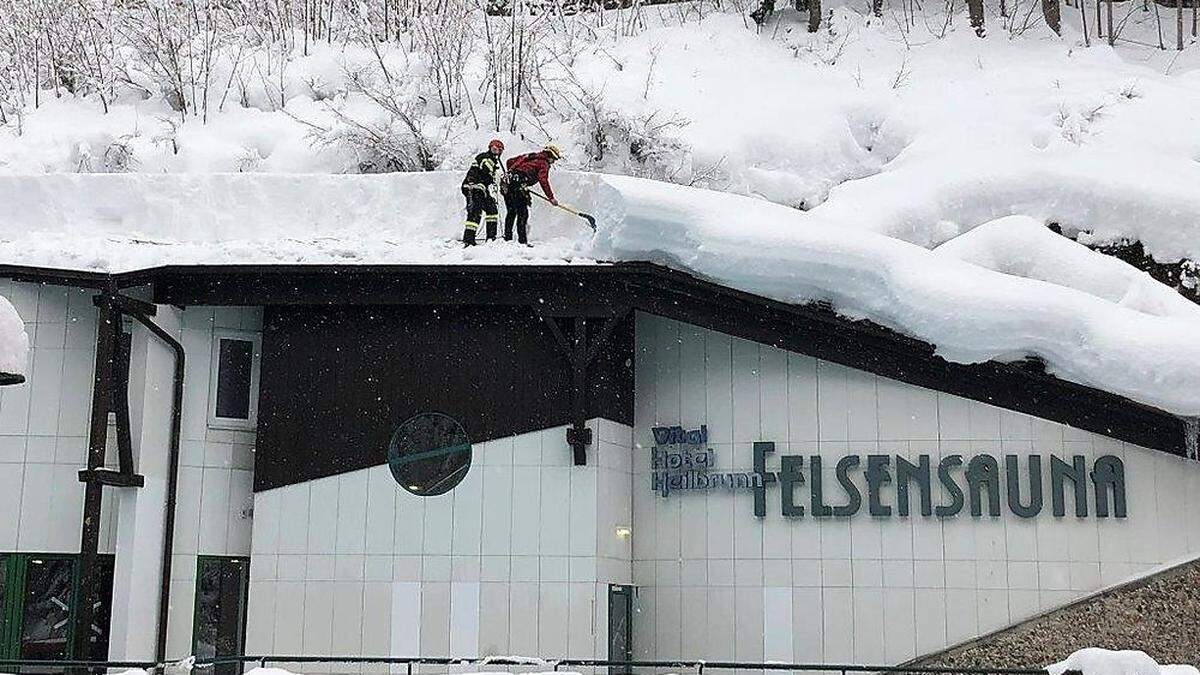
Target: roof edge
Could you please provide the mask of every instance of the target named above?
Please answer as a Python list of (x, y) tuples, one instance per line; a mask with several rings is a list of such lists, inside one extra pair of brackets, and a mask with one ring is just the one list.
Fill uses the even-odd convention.
[(516, 265), (377, 265), (289, 264), (169, 265), (117, 273), (66, 270), (18, 265), (0, 266), (0, 278), (88, 288), (151, 286), (156, 303), (179, 305), (491, 304), (536, 307), (540, 312), (592, 313), (620, 308), (639, 310), (858, 369), (921, 387), (982, 402), (1180, 456), (1187, 456), (1188, 425), (1181, 416), (1108, 392), (1048, 375), (1037, 359), (1020, 362), (951, 363), (936, 354), (935, 346), (871, 321), (848, 319), (825, 303), (792, 304), (749, 293), (650, 261), (578, 265), (562, 264)]

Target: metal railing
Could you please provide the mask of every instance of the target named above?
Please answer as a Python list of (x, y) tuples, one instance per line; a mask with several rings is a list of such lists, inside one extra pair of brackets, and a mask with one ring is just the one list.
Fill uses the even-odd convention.
[(545, 671), (557, 671), (573, 668), (602, 668), (693, 671), (698, 675), (703, 675), (706, 670), (746, 670), (839, 673), (846, 675), (853, 673), (891, 673), (924, 675), (1047, 675), (1044, 669), (1024, 668), (885, 666), (881, 665), (695, 660), (644, 660), (618, 661), (602, 659), (541, 659), (505, 657), (473, 658), (431, 657), (381, 657), (249, 655), (195, 660), (195, 667), (199, 668), (232, 663), (254, 663), (259, 666), (321, 663), (355, 665), (385, 665), (405, 667), (407, 675), (412, 675), (414, 665), (491, 667), (504, 666)]
[(1044, 669), (1028, 668), (886, 666), (882, 665), (690, 660), (646, 660), (618, 661), (602, 659), (546, 659), (503, 657), (474, 658), (432, 657), (313, 656), (305, 655), (243, 655), (235, 656), (165, 662), (137, 661), (62, 661), (0, 660), (0, 672), (101, 672), (114, 669), (137, 669), (162, 672), (185, 672), (192, 669), (209, 669), (214, 666), (233, 664), (252, 664), (259, 667), (271, 665), (305, 664), (382, 665), (402, 667), (407, 675), (414, 675), (414, 666), (473, 667), (484, 668), (507, 667), (544, 672), (575, 668), (607, 668), (630, 672), (634, 669), (657, 671), (692, 672), (702, 675), (708, 670), (792, 671), (814, 673), (878, 673), (924, 675), (1047, 675)]

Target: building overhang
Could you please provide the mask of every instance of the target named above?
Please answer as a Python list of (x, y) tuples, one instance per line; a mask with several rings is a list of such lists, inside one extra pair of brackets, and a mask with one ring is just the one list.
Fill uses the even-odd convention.
[(1176, 415), (1114, 394), (1053, 377), (1034, 359), (1017, 362), (952, 363), (937, 355), (934, 346), (872, 322), (847, 318), (822, 303), (790, 304), (743, 292), (650, 262), (606, 264), (493, 265), (173, 265), (122, 273), (82, 272), (0, 265), (0, 277), (91, 288), (147, 288), (154, 303), (180, 306), (209, 305), (289, 306), (386, 305), (478, 305), (531, 307), (545, 316), (614, 316), (632, 310), (654, 314), (919, 386), (1047, 419), (1134, 444), (1182, 456), (1187, 452), (1187, 424)]

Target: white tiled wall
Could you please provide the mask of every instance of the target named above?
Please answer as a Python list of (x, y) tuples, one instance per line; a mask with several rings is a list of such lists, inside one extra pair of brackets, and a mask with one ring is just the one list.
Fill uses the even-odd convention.
[[(1200, 554), (1200, 464), (992, 406), (928, 390), (673, 321), (641, 314), (637, 315), (633, 506), (633, 582), (640, 587), (635, 636), (636, 655), (643, 658), (778, 659), (812, 662), (896, 663), (1007, 625), (1168, 562)], [(1054, 518), (1047, 507), (1038, 518), (871, 518), (865, 509), (851, 519), (784, 519), (779, 512), (779, 488), (769, 488), (767, 517), (754, 518), (750, 492), (677, 493), (664, 500), (651, 492), (648, 465), (652, 426), (706, 424), (720, 465), (751, 470), (753, 440), (776, 441), (775, 468), (780, 454), (822, 455), (836, 493), (832, 466), (841, 455), (877, 453), (915, 456), (982, 453), (1116, 455), (1125, 461), (1129, 513), (1127, 519)]]
[[(25, 322), (30, 341), (30, 364), (26, 384), (0, 388), (0, 552), (79, 552), (84, 487), (76, 475), (86, 464), (97, 319), (92, 290), (0, 280), (0, 294), (9, 298)], [(185, 311), (182, 337), (187, 359), (169, 646), (171, 655), (190, 652), (196, 554), (249, 555), (250, 544), (254, 434), (207, 428), (207, 408), (213, 329), (220, 328), (261, 331), (260, 308), (192, 308)], [(100, 550), (115, 553), (118, 524), (116, 490), (105, 488)], [(109, 430), (109, 466), (117, 466), (112, 426)], [(141, 410), (131, 409), (131, 417), (137, 420)]]
[(213, 330), (230, 329), (260, 333), (262, 328), (262, 309), (257, 307), (192, 307), (183, 312), (181, 341), (186, 352), (179, 483), (177, 504), (168, 646), (168, 654), (174, 656), (190, 654), (192, 644), (194, 599), (198, 555), (249, 556), (254, 501), (252, 489), (255, 433), (212, 428), (208, 424), (208, 408), (212, 363)]
[(594, 440), (586, 467), (572, 467), (564, 426), (474, 445), (472, 467), (463, 482), (444, 496), (420, 498), (397, 486), (386, 465), (256, 493), (247, 648), (252, 653), (356, 654), (410, 656), (543, 655), (587, 657), (607, 655), (607, 584), (630, 582), (630, 544), (615, 531), (630, 524), (630, 427), (593, 419)]
[[(56, 286), (0, 280), (0, 294), (10, 299), (25, 323), (30, 342), (29, 365), (26, 384), (0, 388), (0, 552), (79, 552), (83, 488), (76, 475), (86, 465), (97, 312), (91, 301), (92, 293)], [(113, 495), (105, 495), (101, 542), (102, 552), (113, 552)]]
[[(31, 283), (0, 281), (0, 294), (10, 299), (25, 322), (30, 341), (30, 367), (26, 384), (0, 388), (0, 486), (0, 513), (16, 515), (0, 519), (0, 551), (78, 552), (83, 490), (76, 473), (86, 465), (97, 314), (92, 302), (94, 291)], [(176, 549), (179, 553), (248, 555), (251, 523), (241, 515), (250, 511), (254, 434), (207, 429), (207, 407), (213, 327), (261, 331), (261, 309), (249, 308), (187, 309), (182, 339), (187, 356)], [(112, 538), (107, 532), (102, 539), (111, 553)]]

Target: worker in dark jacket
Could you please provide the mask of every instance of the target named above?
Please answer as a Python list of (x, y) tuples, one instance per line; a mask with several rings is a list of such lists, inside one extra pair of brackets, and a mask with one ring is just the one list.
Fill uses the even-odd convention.
[(486, 238), (493, 241), (496, 237), (499, 219), (498, 205), (492, 190), (498, 190), (497, 173), (500, 168), (500, 158), (504, 149), (503, 143), (497, 138), (489, 142), (488, 150), (476, 156), (466, 175), (461, 188), (466, 201), (467, 213), (463, 237), (464, 246), (472, 246), (476, 244), (476, 233), (479, 227), (481, 216), (486, 228)]
[(511, 242), (515, 223), (519, 242), (527, 245), (527, 225), (531, 200), (529, 188), (536, 184), (540, 186), (546, 198), (551, 204), (558, 205), (548, 178), (551, 166), (561, 158), (561, 153), (555, 145), (547, 145), (543, 150), (514, 157), (508, 160), (506, 177), (503, 192), (506, 209), (504, 239)]

